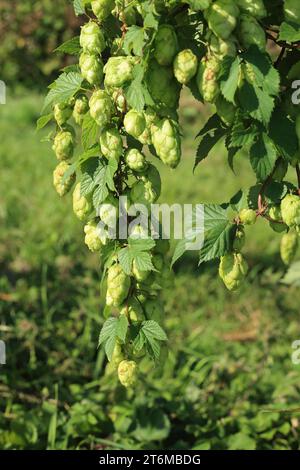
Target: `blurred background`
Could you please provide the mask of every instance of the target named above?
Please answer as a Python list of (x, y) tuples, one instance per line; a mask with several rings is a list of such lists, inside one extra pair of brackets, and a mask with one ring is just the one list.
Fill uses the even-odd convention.
[[(80, 25), (69, 2), (60, 0), (0, 1), (0, 79), (7, 84), (7, 104), (0, 106), (0, 338), (6, 345), (6, 365), (0, 366), (0, 449), (298, 449), (300, 427), (300, 366), (292, 363), (292, 342), (300, 338), (299, 309), (299, 287), (284, 285), (281, 281), (286, 272), (279, 255), (280, 235), (270, 231), (266, 223), (261, 222), (249, 231), (245, 252), (251, 268), (248, 279), (240, 293), (227, 293), (217, 274), (217, 263), (198, 266), (197, 253), (188, 254), (176, 264), (172, 290), (164, 293), (166, 305), (166, 323), (171, 351), (166, 365), (156, 370), (148, 362), (142, 365), (141, 381), (135, 390), (127, 391), (119, 385), (115, 376), (107, 373), (104, 353), (96, 348), (102, 322), (103, 294), (100, 290), (100, 270), (97, 255), (90, 254), (84, 244), (81, 224), (72, 213), (70, 195), (61, 201), (52, 187), (52, 172), (56, 164), (50, 143), (45, 141), (50, 128), (36, 134), (35, 127), (47, 86), (67, 62), (67, 57), (51, 53), (60, 43), (77, 34)], [(185, 131), (183, 161), (175, 172), (161, 167), (164, 188), (160, 201), (194, 203), (228, 201), (235, 192), (254, 183), (246, 155), (239, 155), (235, 163), (236, 177), (229, 168), (224, 148), (220, 146), (192, 173), (197, 142), (195, 136), (211, 112), (195, 102), (188, 93), (183, 93), (181, 107), (181, 120)]]

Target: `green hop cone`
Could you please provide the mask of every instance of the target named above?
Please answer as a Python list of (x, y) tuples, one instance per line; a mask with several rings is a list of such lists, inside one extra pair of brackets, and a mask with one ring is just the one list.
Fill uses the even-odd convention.
[(72, 158), (74, 150), (74, 133), (72, 127), (67, 127), (57, 133), (54, 139), (53, 149), (55, 153), (57, 158), (59, 161), (66, 160)]
[(135, 299), (131, 299), (124, 305), (123, 305), (120, 311), (120, 315), (124, 314), (130, 321), (135, 322), (141, 322), (145, 320), (145, 317), (140, 303)]
[(296, 0), (285, 0), (284, 3), (284, 12), (286, 21), (294, 23), (300, 23), (300, 3)]
[(197, 78), (197, 84), (200, 92), (203, 97), (204, 101), (209, 103), (213, 103), (216, 99), (220, 93), (220, 90), (218, 82), (218, 76), (220, 71), (221, 65), (220, 60), (213, 56), (209, 56), (202, 59), (198, 69)]
[(154, 56), (158, 63), (163, 66), (167, 66), (171, 65), (178, 50), (178, 42), (177, 37), (175, 31), (173, 27), (169, 25), (160, 25), (155, 37), (154, 46)]
[(252, 16), (259, 19), (267, 16), (267, 13), (263, 0), (236, 0), (237, 5), (240, 9), (243, 12), (247, 13)]
[(151, 130), (152, 124), (158, 121), (159, 119), (157, 115), (153, 109), (149, 108), (147, 108), (143, 113), (145, 118), (146, 124), (145, 130), (139, 135), (138, 140), (144, 145), (151, 145), (152, 143)]
[(207, 12), (206, 18), (208, 22), (209, 27), (213, 32), (217, 36), (224, 40), (228, 39), (236, 27), (237, 23), (237, 19), (239, 15), (239, 9), (235, 2), (231, 0), (216, 0), (211, 6)]
[(239, 219), (241, 224), (244, 225), (251, 225), (255, 224), (257, 216), (255, 211), (251, 209), (242, 209), (240, 213), (239, 214)]
[(89, 109), (88, 98), (84, 95), (79, 95), (75, 101), (73, 113), (73, 117), (75, 121), (78, 125), (82, 125), (83, 120), (85, 115), (88, 111)]
[(285, 234), (284, 234), (281, 241), (280, 251), (282, 260), (286, 265), (290, 265), (294, 259), (298, 248), (298, 234), (295, 232), (289, 232)]
[(119, 264), (114, 264), (108, 269), (107, 280), (107, 285), (106, 304), (109, 306), (120, 307), (128, 296), (129, 291), (131, 283), (129, 275), (128, 277)]
[(189, 5), (191, 10), (196, 12), (197, 11), (203, 11), (210, 7), (212, 0), (188, 0), (187, 2)]
[(231, 127), (234, 121), (236, 113), (236, 108), (233, 104), (229, 102), (221, 95), (220, 94), (215, 103), (217, 113), (225, 124), (226, 126)]
[(154, 300), (150, 299), (145, 302), (144, 307), (144, 308), (146, 315), (147, 320), (151, 320), (155, 321), (159, 324), (162, 324), (164, 317), (164, 308), (162, 303), (158, 300)]
[(70, 190), (75, 181), (76, 178), (75, 173), (71, 174), (68, 178), (64, 178), (67, 171), (70, 169), (71, 165), (65, 161), (61, 161), (55, 169), (53, 173), (53, 183), (55, 188), (57, 192), (61, 197), (67, 194)]
[(124, 387), (128, 388), (134, 386), (137, 380), (137, 377), (138, 367), (135, 361), (132, 361), (124, 360), (119, 364), (118, 369), (118, 376), (121, 383)]
[(116, 344), (113, 351), (112, 357), (110, 363), (113, 369), (113, 370), (117, 370), (120, 363), (125, 359), (124, 354), (123, 354), (121, 345), (118, 343), (116, 343)]
[(208, 39), (210, 52), (220, 60), (227, 56), (232, 57), (236, 57), (237, 53), (237, 49), (236, 40), (233, 36), (230, 36), (227, 40), (223, 40), (219, 38), (212, 33), (210, 32), (208, 36)]
[(112, 12), (115, 7), (115, 0), (95, 0), (91, 1), (91, 7), (94, 14), (97, 18), (100, 21), (104, 21)]
[(282, 218), (286, 225), (290, 227), (299, 226), (300, 224), (300, 197), (297, 195), (293, 195), (289, 194), (282, 200), (281, 204), (281, 208)]
[(155, 165), (149, 164), (146, 171), (145, 172), (141, 178), (142, 181), (147, 182), (147, 181), (151, 182), (151, 184), (155, 191), (158, 196), (157, 195), (157, 199), (161, 193), (161, 179), (160, 174)]
[(145, 157), (139, 150), (132, 148), (125, 154), (125, 159), (126, 163), (130, 169), (137, 172), (141, 172), (145, 171), (148, 165)]
[(269, 216), (272, 220), (270, 222), (270, 226), (275, 232), (280, 233), (281, 233), (287, 230), (287, 225), (282, 222), (282, 215), (280, 206), (274, 206), (270, 208), (269, 212)]
[(90, 221), (85, 225), (84, 229), (85, 237), (85, 243), (88, 247), (90, 251), (95, 252), (100, 251), (102, 247), (105, 243), (102, 243), (103, 237), (100, 237), (100, 234), (98, 229), (98, 225), (97, 221), (93, 220), (94, 221)]
[(79, 61), (79, 65), (81, 72), (82, 77), (91, 85), (101, 85), (103, 78), (103, 63), (100, 57), (95, 55), (91, 55), (86, 53), (81, 53)]
[(119, 160), (123, 152), (123, 143), (121, 135), (116, 127), (111, 127), (104, 130), (100, 135), (100, 146), (102, 154), (108, 159), (113, 158)]
[(173, 64), (174, 74), (178, 82), (182, 84), (186, 84), (196, 75), (198, 66), (198, 60), (195, 54), (189, 49), (185, 49), (177, 54)]
[(111, 195), (109, 195), (104, 202), (100, 205), (99, 210), (99, 215), (102, 222), (109, 227), (113, 228), (117, 227), (116, 226), (118, 215), (118, 209), (119, 205), (117, 199)]
[(104, 68), (105, 78), (104, 82), (106, 87), (120, 88), (127, 82), (131, 81), (133, 78), (133, 68), (136, 63), (136, 59), (130, 56), (128, 57), (124, 57), (110, 57), (107, 62)]
[(238, 227), (237, 232), (236, 230), (235, 237), (233, 243), (233, 250), (237, 252), (240, 252), (243, 248), (245, 244), (245, 231), (243, 227)]
[(179, 133), (177, 128), (171, 120), (167, 119), (162, 119), (162, 120), (153, 124), (151, 129), (152, 141), (153, 145), (158, 156), (159, 156), (163, 163), (172, 168), (176, 168), (180, 162), (181, 156), (181, 141)]
[(155, 190), (155, 189), (152, 184), (151, 181), (147, 180), (143, 181), (139, 180), (132, 186), (130, 196), (131, 199), (134, 204), (142, 204), (148, 207), (158, 199), (159, 195)]
[(219, 269), (219, 274), (224, 283), (228, 290), (233, 291), (239, 289), (247, 274), (248, 266), (242, 255), (238, 253), (227, 254), (221, 258)]
[(106, 47), (105, 40), (103, 33), (99, 27), (94, 21), (90, 21), (90, 22), (86, 24), (81, 28), (80, 41), (80, 45), (85, 53), (93, 55), (100, 55), (105, 48)]
[(240, 22), (238, 32), (239, 37), (241, 45), (246, 49), (248, 49), (252, 46), (257, 46), (260, 50), (264, 51), (266, 48), (266, 35), (264, 29), (260, 25), (255, 18), (247, 14), (243, 14), (240, 18)]
[(146, 126), (146, 122), (145, 118), (144, 113), (136, 111), (137, 110), (132, 109), (125, 115), (124, 120), (124, 126), (127, 133), (133, 137), (137, 139), (138, 139), (141, 134), (145, 131)]
[(68, 121), (72, 114), (72, 107), (67, 103), (59, 103), (54, 106), (54, 117), (58, 125), (61, 126), (65, 124)]
[(159, 65), (156, 60), (152, 60), (148, 69), (147, 82), (151, 96), (159, 104), (165, 106), (168, 108), (177, 109), (179, 101), (180, 92), (181, 86), (175, 78), (171, 67), (164, 67)]
[(102, 129), (106, 127), (110, 123), (113, 116), (115, 112), (114, 104), (107, 92), (103, 90), (96, 90), (92, 95), (89, 102), (91, 116), (96, 122), (100, 127)]
[(89, 216), (93, 209), (92, 204), (90, 198), (81, 195), (81, 185), (79, 181), (75, 187), (73, 194), (73, 210), (78, 219), (83, 221), (84, 220)]

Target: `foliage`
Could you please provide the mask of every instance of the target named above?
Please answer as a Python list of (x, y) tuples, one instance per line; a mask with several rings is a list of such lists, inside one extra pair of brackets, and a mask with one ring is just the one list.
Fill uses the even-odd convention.
[[(242, 150), (247, 151), (256, 182), (255, 186), (239, 192), (220, 205), (206, 204), (204, 210), (204, 240), (199, 259), (200, 263), (220, 259), (219, 274), (229, 291), (240, 288), (248, 272), (248, 265), (240, 251), (245, 241), (244, 227), (256, 224), (257, 218), (265, 219), (273, 230), (280, 232), (280, 224), (295, 241), (300, 231), (300, 163), (300, 117), (289, 101), (287, 90), (292, 88), (290, 73), (299, 62), (296, 34), (282, 36), (283, 24), (298, 28), (300, 21), (296, 2), (282, 2), (274, 14), (272, 3), (256, 0), (252, 6), (246, 1), (217, 0), (212, 2), (154, 2), (147, 0), (131, 3), (133, 15), (129, 17), (125, 1), (96, 0), (92, 2), (74, 1), (75, 13), (88, 18), (80, 33), (79, 43), (62, 45), (61, 49), (79, 56), (79, 64), (61, 74), (49, 87), (44, 106), (45, 113), (52, 109), (56, 127), (53, 149), (58, 160), (72, 161), (62, 178), (63, 191), (55, 184), (61, 194), (70, 189), (76, 173), (77, 182), (73, 195), (73, 209), (79, 219), (96, 224), (102, 242), (98, 246), (99, 257), (104, 265), (102, 281), (107, 283), (105, 316), (107, 320), (100, 334), (100, 344), (104, 343), (108, 360), (119, 357), (120, 366), (118, 372), (121, 383), (127, 387), (135, 384), (139, 362), (148, 355), (157, 363), (164, 361), (164, 348), (167, 337), (162, 328), (164, 320), (163, 308), (146, 308), (168, 285), (167, 264), (163, 255), (157, 265), (153, 261), (159, 259), (159, 241), (149, 239), (149, 213), (146, 225), (141, 222), (125, 236), (110, 237), (116, 226), (115, 219), (122, 214), (117, 202), (122, 195), (130, 199), (123, 211), (126, 215), (128, 230), (131, 203), (139, 203), (148, 208), (159, 198), (161, 191), (161, 178), (155, 167), (147, 164), (142, 152), (149, 151), (171, 169), (176, 169), (181, 160), (181, 137), (178, 116), (179, 99), (183, 85), (189, 87), (197, 100), (215, 105), (216, 112), (197, 135), (201, 140), (196, 156), (195, 169), (221, 139), (225, 140), (229, 164), (233, 170), (235, 155)], [(84, 151), (73, 159), (75, 130), (69, 125), (70, 110), (82, 95), (90, 105), (74, 116), (80, 128), (78, 139)], [(200, 234), (196, 230), (180, 243), (174, 255), (173, 265), (185, 251), (188, 243)], [(127, 154), (132, 150), (141, 154), (143, 170), (127, 162)], [(292, 247), (281, 251), (285, 263), (293, 261), (297, 246), (296, 240)], [(297, 186), (284, 179), (290, 165), (298, 177)], [(128, 314), (133, 303), (139, 306), (141, 313)], [(270, 49), (267, 38), (278, 47), (275, 51)]]
[(21, 2), (16, 0), (1, 0), (0, 5), (1, 22), (0, 27), (0, 33), (1, 49), (0, 53), (1, 73), (0, 79), (4, 81), (10, 87), (22, 84), (30, 88), (44, 86), (54, 74), (58, 68), (64, 67), (70, 63), (63, 54), (52, 55), (53, 50), (62, 42), (68, 40), (78, 31), (80, 23), (75, 16), (71, 5), (66, 1), (39, 0), (37, 1), (25, 0)]

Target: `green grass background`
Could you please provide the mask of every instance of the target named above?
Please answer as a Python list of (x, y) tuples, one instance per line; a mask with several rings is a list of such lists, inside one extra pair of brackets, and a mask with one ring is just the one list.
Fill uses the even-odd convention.
[[(197, 253), (189, 253), (176, 264), (172, 289), (164, 294), (166, 305), (166, 324), (171, 352), (165, 366), (155, 370), (149, 362), (143, 363), (140, 382), (134, 390), (127, 391), (119, 385), (114, 374), (108, 374), (104, 353), (97, 349), (97, 339), (102, 323), (103, 294), (100, 290), (98, 256), (90, 254), (84, 245), (81, 225), (72, 213), (70, 196), (60, 200), (52, 187), (52, 172), (55, 166), (55, 159), (48, 142), (40, 142), (50, 129), (36, 135), (35, 124), (43, 100), (37, 94), (8, 96), (8, 105), (0, 107), (0, 337), (7, 343), (7, 364), (0, 369), (0, 449), (299, 449), (300, 387), (300, 366), (291, 362), (292, 342), (300, 338), (299, 311), (299, 289), (282, 286), (279, 281), (284, 271), (278, 252), (280, 236), (269, 230), (263, 221), (248, 230), (245, 252), (251, 268), (248, 280), (238, 294), (228, 293), (217, 276), (217, 263), (197, 266)], [(246, 156), (238, 155), (234, 175), (229, 168), (221, 145), (192, 173), (196, 144), (194, 137), (208, 115), (208, 110), (196, 107), (187, 95), (182, 102), (184, 130), (183, 161), (175, 172), (162, 167), (163, 189), (160, 201), (175, 203), (226, 202), (239, 188), (245, 188), (254, 182)]]

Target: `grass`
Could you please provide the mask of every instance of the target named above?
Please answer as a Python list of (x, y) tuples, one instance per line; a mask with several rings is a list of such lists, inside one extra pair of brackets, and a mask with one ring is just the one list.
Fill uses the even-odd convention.
[[(49, 143), (41, 142), (33, 127), (41, 104), (41, 98), (33, 94), (8, 98), (8, 105), (0, 108), (1, 149), (0, 155), (0, 339), (5, 340), (7, 348), (7, 364), (1, 368), (0, 395), (0, 448), (112, 449), (299, 449), (299, 367), (291, 362), (291, 342), (300, 338), (298, 289), (284, 287), (278, 282), (284, 270), (278, 255), (280, 236), (270, 231), (263, 222), (248, 230), (248, 242), (245, 250), (251, 269), (248, 281), (238, 294), (229, 294), (218, 279), (216, 263), (198, 267), (196, 253), (187, 254), (175, 267), (176, 274), (171, 291), (164, 292), (167, 312), (166, 327), (169, 335), (171, 351), (166, 366), (154, 370), (148, 362), (143, 363), (140, 383), (135, 391), (125, 391), (109, 371), (102, 350), (97, 350), (97, 338), (103, 320), (101, 314), (103, 306), (97, 257), (88, 253), (83, 243), (82, 227), (72, 214), (70, 196), (60, 201), (52, 188), (51, 174), (55, 163)], [(175, 172), (161, 167), (164, 188), (160, 201), (190, 203), (227, 201), (239, 188), (252, 184), (247, 159), (241, 154), (236, 161), (236, 178), (229, 169), (221, 146), (192, 173), (196, 144), (194, 136), (207, 115), (207, 110), (193, 108), (185, 97), (183, 116), (186, 131), (183, 162)]]

